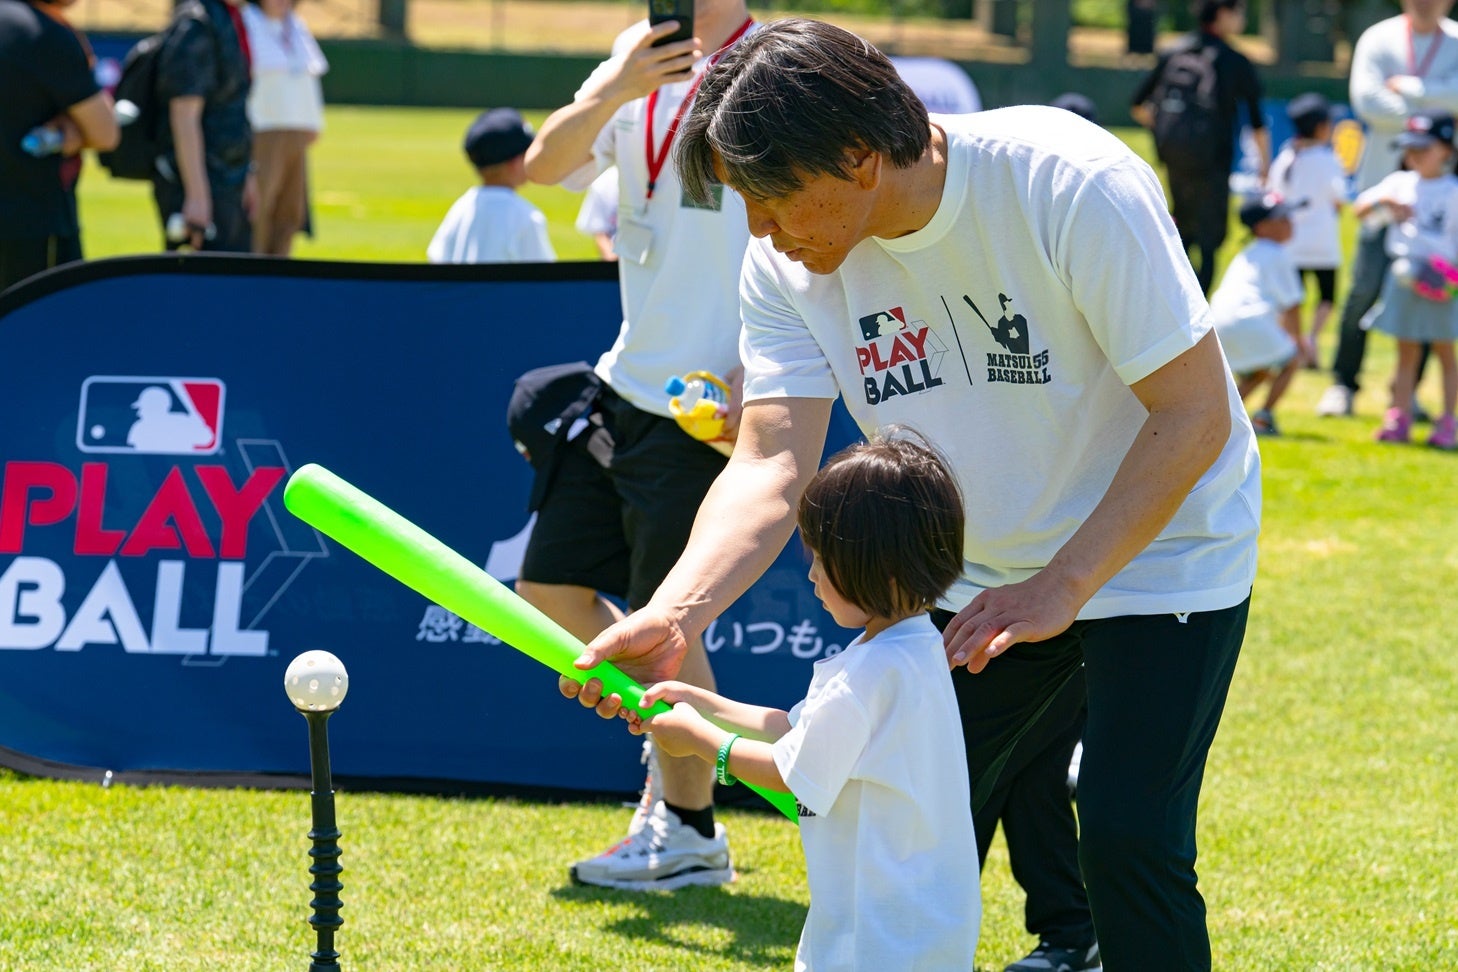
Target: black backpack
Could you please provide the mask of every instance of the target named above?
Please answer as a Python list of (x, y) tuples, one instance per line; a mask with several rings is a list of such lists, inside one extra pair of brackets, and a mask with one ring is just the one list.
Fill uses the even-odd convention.
[(1217, 168), (1219, 148), (1229, 137), (1219, 113), (1215, 60), (1220, 50), (1212, 45), (1197, 45), (1174, 53), (1167, 59), (1154, 93), (1154, 139), (1158, 157), (1167, 167), (1183, 171), (1202, 171)]
[(114, 95), (116, 103), (129, 102), (135, 109), (135, 116), (121, 125), (119, 143), (113, 150), (99, 153), (99, 161), (115, 178), (151, 180), (156, 173), (156, 159), (161, 154), (164, 126), (168, 125), (167, 114), (168, 107), (157, 95), (157, 68), (161, 49), (169, 31), (165, 30), (141, 40), (126, 54)]

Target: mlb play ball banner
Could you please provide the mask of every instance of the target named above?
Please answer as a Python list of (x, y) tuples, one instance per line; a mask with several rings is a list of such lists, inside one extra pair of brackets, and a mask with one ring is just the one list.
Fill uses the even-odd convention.
[[(305, 725), (282, 691), (284, 670), (299, 652), (320, 648), (336, 654), (350, 671), (350, 696), (330, 723), (334, 773), (357, 786), (388, 788), (529, 788), (626, 793), (642, 785), (637, 739), (558, 696), (555, 675), (483, 631), (403, 586), (287, 513), (281, 499), (289, 473), (310, 461), (334, 471), (510, 585), (530, 531), (530, 471), (505, 430), (505, 410), (517, 375), (543, 365), (596, 358), (617, 336), (621, 311), (615, 271), (606, 263), (433, 268), (202, 256), (113, 259), (52, 271), (0, 296), (0, 560), (0, 761), (27, 771), (82, 778), (165, 779), (256, 783), (308, 773)], [(707, 632), (719, 685), (732, 697), (786, 707), (803, 696), (814, 660), (838, 652), (853, 634), (835, 626), (813, 595), (798, 540), (793, 540), (767, 575)], [(848, 419), (837, 409), (831, 449), (855, 438)]]

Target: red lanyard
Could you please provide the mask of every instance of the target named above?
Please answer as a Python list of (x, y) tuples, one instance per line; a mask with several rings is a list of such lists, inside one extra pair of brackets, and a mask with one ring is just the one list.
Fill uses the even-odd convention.
[(1408, 64), (1411, 75), (1419, 78), (1423, 77), (1433, 62), (1435, 55), (1445, 36), (1441, 23), (1439, 24), (1432, 41), (1420, 65), (1417, 63), (1411, 17), (1406, 18), (1408, 41)]
[(224, 5), (234, 26), (245, 62), (251, 77), (251, 49), (240, 9), (232, 3), (224, 0)]
[(726, 41), (710, 59), (704, 71), (694, 78), (686, 95), (671, 120), (663, 144), (655, 152), (653, 126), (653, 121), (660, 92), (656, 88), (648, 97), (646, 127), (646, 156), (648, 171), (646, 198), (651, 200), (659, 176), (666, 162), (670, 148), (683, 115), (707, 72), (724, 52), (741, 38), (753, 24), (752, 17), (747, 19)]

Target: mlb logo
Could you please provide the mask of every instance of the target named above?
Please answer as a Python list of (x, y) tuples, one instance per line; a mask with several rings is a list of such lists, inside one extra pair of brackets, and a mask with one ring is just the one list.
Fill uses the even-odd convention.
[(879, 337), (897, 333), (906, 329), (907, 323), (904, 309), (898, 306), (885, 311), (872, 314), (860, 318), (859, 323), (864, 341), (873, 341)]
[(220, 449), (225, 385), (218, 378), (135, 377), (129, 376), (91, 376), (83, 382), (78, 413), (77, 448), (86, 453), (127, 453), (205, 456), (214, 454)]

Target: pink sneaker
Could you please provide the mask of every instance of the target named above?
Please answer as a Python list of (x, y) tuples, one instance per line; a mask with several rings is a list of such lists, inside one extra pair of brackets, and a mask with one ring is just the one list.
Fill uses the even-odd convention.
[(1391, 408), (1386, 411), (1382, 425), (1376, 433), (1376, 441), (1392, 443), (1406, 443), (1410, 441), (1411, 418), (1403, 409)]
[(1434, 426), (1431, 434), (1427, 441), (1427, 446), (1445, 450), (1458, 450), (1458, 423), (1453, 415), (1447, 415), (1440, 419)]

